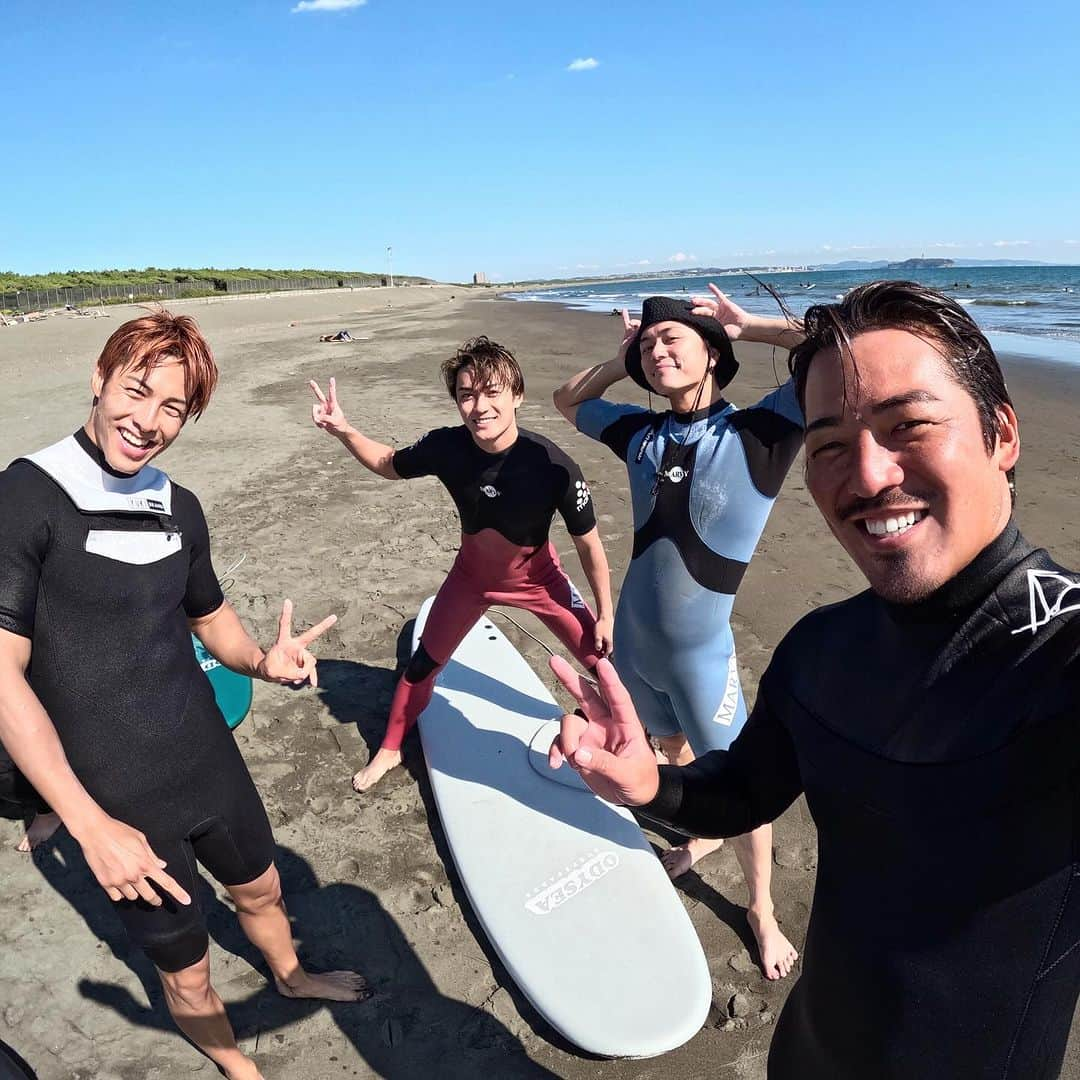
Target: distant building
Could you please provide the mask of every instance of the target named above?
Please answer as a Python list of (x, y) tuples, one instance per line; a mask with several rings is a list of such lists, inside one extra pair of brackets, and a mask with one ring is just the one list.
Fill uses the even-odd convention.
[(486, 274), (483, 272), (478, 272), (473, 274), (473, 285), (483, 285), (487, 284)]

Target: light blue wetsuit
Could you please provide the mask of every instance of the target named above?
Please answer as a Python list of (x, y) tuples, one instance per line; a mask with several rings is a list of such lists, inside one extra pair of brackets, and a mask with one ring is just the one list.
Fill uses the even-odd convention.
[(616, 614), (614, 663), (648, 731), (655, 737), (685, 734), (695, 755), (730, 746), (746, 719), (730, 622), (735, 593), (758, 541), (785, 476), (801, 445), (803, 419), (790, 381), (750, 408), (739, 410), (723, 399), (692, 414), (656, 413), (640, 407), (593, 399), (578, 406), (577, 425), (581, 432), (604, 443), (628, 466), (635, 533), (633, 555), (622, 587)]

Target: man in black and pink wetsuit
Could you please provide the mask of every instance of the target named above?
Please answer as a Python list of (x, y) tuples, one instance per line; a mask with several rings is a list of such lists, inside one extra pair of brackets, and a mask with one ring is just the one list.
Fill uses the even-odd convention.
[[(613, 613), (607, 560), (598, 534), (590, 492), (577, 465), (547, 438), (518, 428), (515, 415), (525, 392), (522, 372), (512, 353), (482, 336), (467, 342), (441, 366), (447, 389), (457, 405), (463, 425), (433, 430), (411, 446), (397, 451), (368, 438), (350, 426), (340, 406), (333, 378), (326, 396), (314, 381), (310, 385), (317, 399), (312, 411), (315, 424), (339, 438), (362, 465), (388, 480), (437, 475), (453, 497), (461, 516), (462, 542), (457, 558), (432, 607), (419, 646), (396, 689), (382, 746), (365, 768), (352, 778), (355, 790), (364, 792), (401, 761), (401, 742), (431, 698), (436, 676), (482, 613), (491, 605), (513, 606), (533, 612), (587, 669), (610, 651)], [(598, 608), (595, 617), (562, 568), (547, 535), (556, 510), (560, 513), (574, 542)]]

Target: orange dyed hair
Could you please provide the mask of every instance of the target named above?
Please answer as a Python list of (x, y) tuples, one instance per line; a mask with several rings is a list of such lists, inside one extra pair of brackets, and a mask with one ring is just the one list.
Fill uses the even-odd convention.
[(157, 363), (170, 358), (179, 360), (184, 369), (187, 404), (187, 418), (198, 418), (208, 405), (218, 380), (218, 369), (209, 345), (192, 317), (173, 314), (163, 308), (150, 314), (124, 323), (109, 338), (97, 362), (97, 368), (104, 382), (121, 371), (150, 371)]

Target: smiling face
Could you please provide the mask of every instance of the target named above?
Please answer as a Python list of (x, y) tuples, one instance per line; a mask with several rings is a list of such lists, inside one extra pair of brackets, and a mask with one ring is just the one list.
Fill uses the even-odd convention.
[(90, 382), (96, 400), (85, 428), (87, 434), (103, 453), (110, 468), (122, 473), (133, 474), (168, 447), (180, 432), (189, 412), (184, 367), (177, 358), (165, 357), (148, 369), (130, 365), (116, 370), (106, 381), (97, 367)]
[(693, 328), (677, 321), (666, 321), (651, 325), (641, 332), (640, 348), (643, 374), (656, 393), (668, 398), (676, 410), (685, 411), (681, 403), (688, 397), (693, 397), (708, 371), (712, 370), (714, 362), (705, 339)]
[(476, 385), (474, 368), (467, 366), (458, 371), (455, 392), (455, 399), (461, 419), (478, 445), (487, 452), (498, 452), (512, 445), (517, 437), (516, 410), (523, 400), (523, 395), (515, 394), (508, 386)]
[(1020, 454), (1016, 415), (1008, 404), (998, 407), (998, 431), (993, 449), (988, 450), (974, 399), (957, 381), (933, 345), (905, 330), (872, 330), (853, 338), (851, 356), (842, 359), (837, 349), (822, 350), (809, 365), (805, 390), (807, 484), (834, 534), (865, 575), (872, 589), (887, 600), (904, 603), (920, 600), (951, 579), (1000, 533), (1011, 515), (1011, 497), (1007, 475)]

